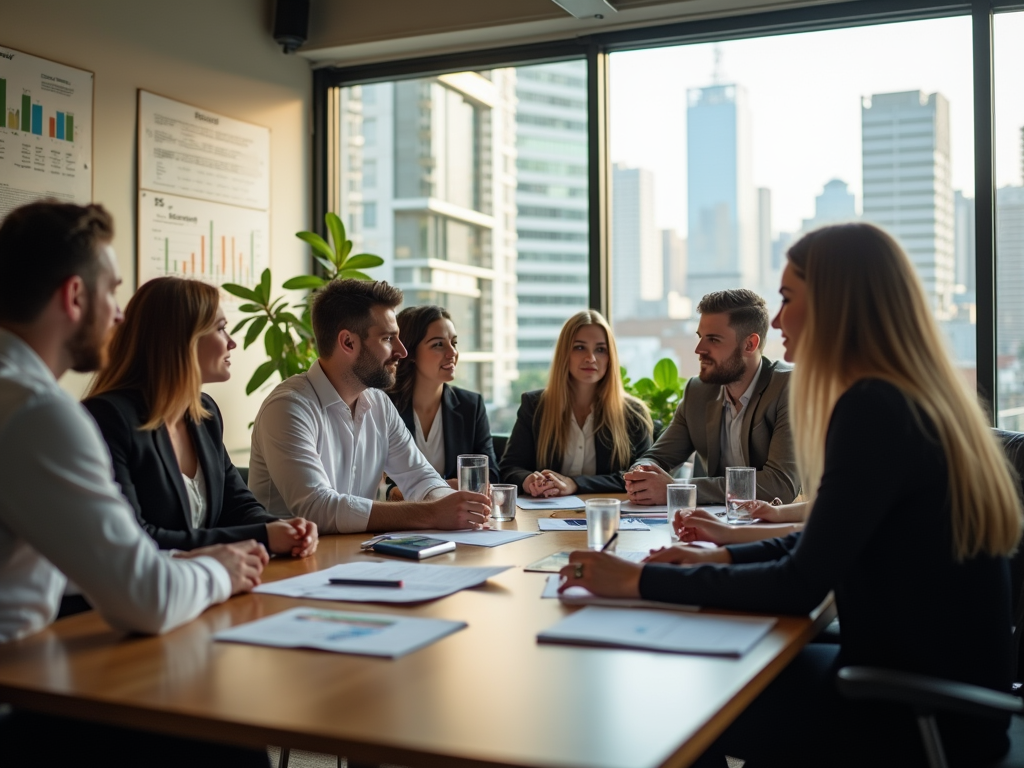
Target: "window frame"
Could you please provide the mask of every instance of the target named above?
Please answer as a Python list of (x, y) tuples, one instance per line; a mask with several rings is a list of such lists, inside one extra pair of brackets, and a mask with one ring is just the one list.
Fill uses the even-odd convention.
[(477, 50), (345, 67), (323, 67), (313, 71), (313, 201), (314, 227), (321, 231), (324, 214), (333, 203), (331, 187), (339, 173), (329, 164), (339, 156), (331, 138), (338, 136), (338, 116), (329, 105), (331, 89), (393, 80), (508, 66), (522, 66), (585, 58), (587, 63), (588, 99), (589, 305), (610, 317), (610, 241), (609, 54), (622, 51), (770, 36), (888, 23), (965, 16), (972, 17), (974, 93), (977, 323), (976, 327), (977, 391), (992, 420), (996, 411), (997, 376), (996, 361), (996, 258), (995, 243), (993, 19), (994, 13), (1024, 10), (1024, 2), (1001, 2), (997, 0), (860, 0), (659, 25), (538, 44)]

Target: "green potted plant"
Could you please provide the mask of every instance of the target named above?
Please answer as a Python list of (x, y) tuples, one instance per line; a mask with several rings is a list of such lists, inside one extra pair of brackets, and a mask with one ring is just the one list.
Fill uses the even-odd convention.
[(624, 367), (619, 367), (623, 385), (627, 393), (637, 397), (645, 403), (655, 424), (655, 438), (668, 425), (682, 399), (686, 378), (680, 377), (677, 365), (670, 358), (663, 358), (654, 365), (652, 377), (643, 377), (632, 383)]
[[(247, 349), (263, 334), (265, 349), (268, 359), (257, 368), (246, 387), (246, 393), (251, 394), (277, 372), (282, 380), (308, 369), (318, 357), (311, 322), (308, 299), (290, 304), (285, 297), (271, 298), (272, 277), (270, 269), (264, 269), (258, 286), (251, 289), (241, 285), (229, 283), (223, 285), (224, 290), (244, 300), (238, 309), (249, 316), (242, 319), (231, 331), (233, 335), (248, 326), (242, 347)], [(295, 235), (310, 245), (315, 261), (323, 267), (324, 276), (311, 274), (297, 276), (285, 281), (282, 286), (286, 290), (315, 290), (336, 279), (349, 278), (368, 280), (374, 279), (361, 270), (383, 265), (384, 261), (380, 256), (364, 253), (352, 255), (353, 242), (348, 240), (343, 221), (335, 214), (329, 211), (325, 216), (325, 225), (334, 246), (314, 231), (301, 231)]]

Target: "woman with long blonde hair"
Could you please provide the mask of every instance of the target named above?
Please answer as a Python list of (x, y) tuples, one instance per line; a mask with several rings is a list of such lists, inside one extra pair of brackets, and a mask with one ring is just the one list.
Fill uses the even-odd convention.
[(502, 482), (517, 484), (524, 493), (537, 497), (568, 495), (575, 493), (622, 492), (625, 486), (620, 474), (651, 446), (653, 425), (645, 404), (625, 393), (619, 373), (619, 361), (612, 331), (604, 317), (595, 310), (584, 310), (571, 317), (564, 325), (557, 341), (546, 389), (524, 393), (518, 415), (501, 462)]
[(213, 544), (257, 539), (272, 553), (304, 556), (316, 550), (318, 534), (316, 525), (302, 518), (280, 519), (268, 513), (254, 498), (231, 461), (223, 443), (223, 420), (215, 401), (201, 390), (202, 385), (230, 379), (230, 352), (237, 346), (226, 330), (226, 319), (217, 288), (199, 281), (164, 276), (144, 283), (127, 304), (123, 321), (116, 329), (109, 347), (110, 363), (99, 373), (84, 404), (98, 424), (112, 456), (116, 481), (137, 515), (140, 524), (163, 549), (189, 550)]
[[(841, 645), (811, 644), (705, 754), (705, 765), (727, 753), (763, 765), (868, 765), (884, 755), (888, 764), (917, 765), (925, 760), (910, 709), (840, 700), (834, 685), (834, 673), (844, 665), (867, 665), (961, 681), (1008, 692), (1012, 671), (1010, 583), (1007, 558), (1018, 547), (1023, 518), (1012, 471), (975, 398), (952, 363), (910, 260), (891, 236), (867, 223), (828, 226), (805, 236), (790, 249), (780, 291), (783, 305), (773, 324), (782, 331), (788, 361), (796, 362), (790, 404), (798, 461), (810, 507), (803, 532), (777, 539), (706, 550), (681, 546), (659, 551), (644, 566), (577, 552), (564, 572), (567, 586), (582, 585), (603, 596), (629, 596), (747, 611), (807, 614), (833, 590), (841, 623)], [(1008, 720), (950, 715), (937, 720), (952, 765), (984, 765), (1006, 753)]]

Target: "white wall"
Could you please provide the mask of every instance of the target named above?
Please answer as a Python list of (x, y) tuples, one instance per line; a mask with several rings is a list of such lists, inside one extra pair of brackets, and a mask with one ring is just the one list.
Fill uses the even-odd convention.
[[(283, 279), (308, 270), (308, 252), (293, 233), (311, 226), (311, 155), (310, 122), (312, 78), (308, 61), (283, 54), (270, 37), (272, 3), (261, 0), (177, 0), (173, 3), (131, 0), (4, 0), (0, 18), (0, 44), (95, 72), (93, 198), (113, 213), (116, 227), (115, 247), (126, 284), (119, 295), (123, 306), (135, 289), (136, 203), (136, 92), (140, 88), (271, 128), (271, 265), (278, 289)], [(245, 453), (249, 444), (249, 427), (262, 400), (259, 392), (247, 398), (243, 390), (253, 370), (263, 361), (262, 344), (243, 353), (240, 348), (233, 353), (232, 381), (208, 387), (225, 415), (225, 441), (232, 453)], [(69, 373), (63, 382), (70, 392), (80, 396), (89, 379)]]

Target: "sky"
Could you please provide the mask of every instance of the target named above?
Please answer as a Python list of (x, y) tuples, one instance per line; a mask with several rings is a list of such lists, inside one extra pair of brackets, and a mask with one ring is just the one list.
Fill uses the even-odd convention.
[[(917, 90), (942, 93), (950, 102), (953, 187), (973, 197), (973, 89), (970, 17), (953, 18), (617, 53), (611, 56), (611, 160), (654, 170), (656, 226), (686, 232), (686, 89), (713, 83), (715, 47), (720, 48), (720, 83), (738, 83), (747, 89), (752, 117), (754, 185), (771, 189), (774, 231), (793, 231), (814, 214), (814, 198), (833, 177), (847, 181), (861, 206), (860, 127), (862, 98), (877, 93)], [(1024, 71), (1024, 13), (997, 15), (995, 25), (997, 186), (1021, 183), (1021, 130), (1024, 114), (1019, 72)]]

